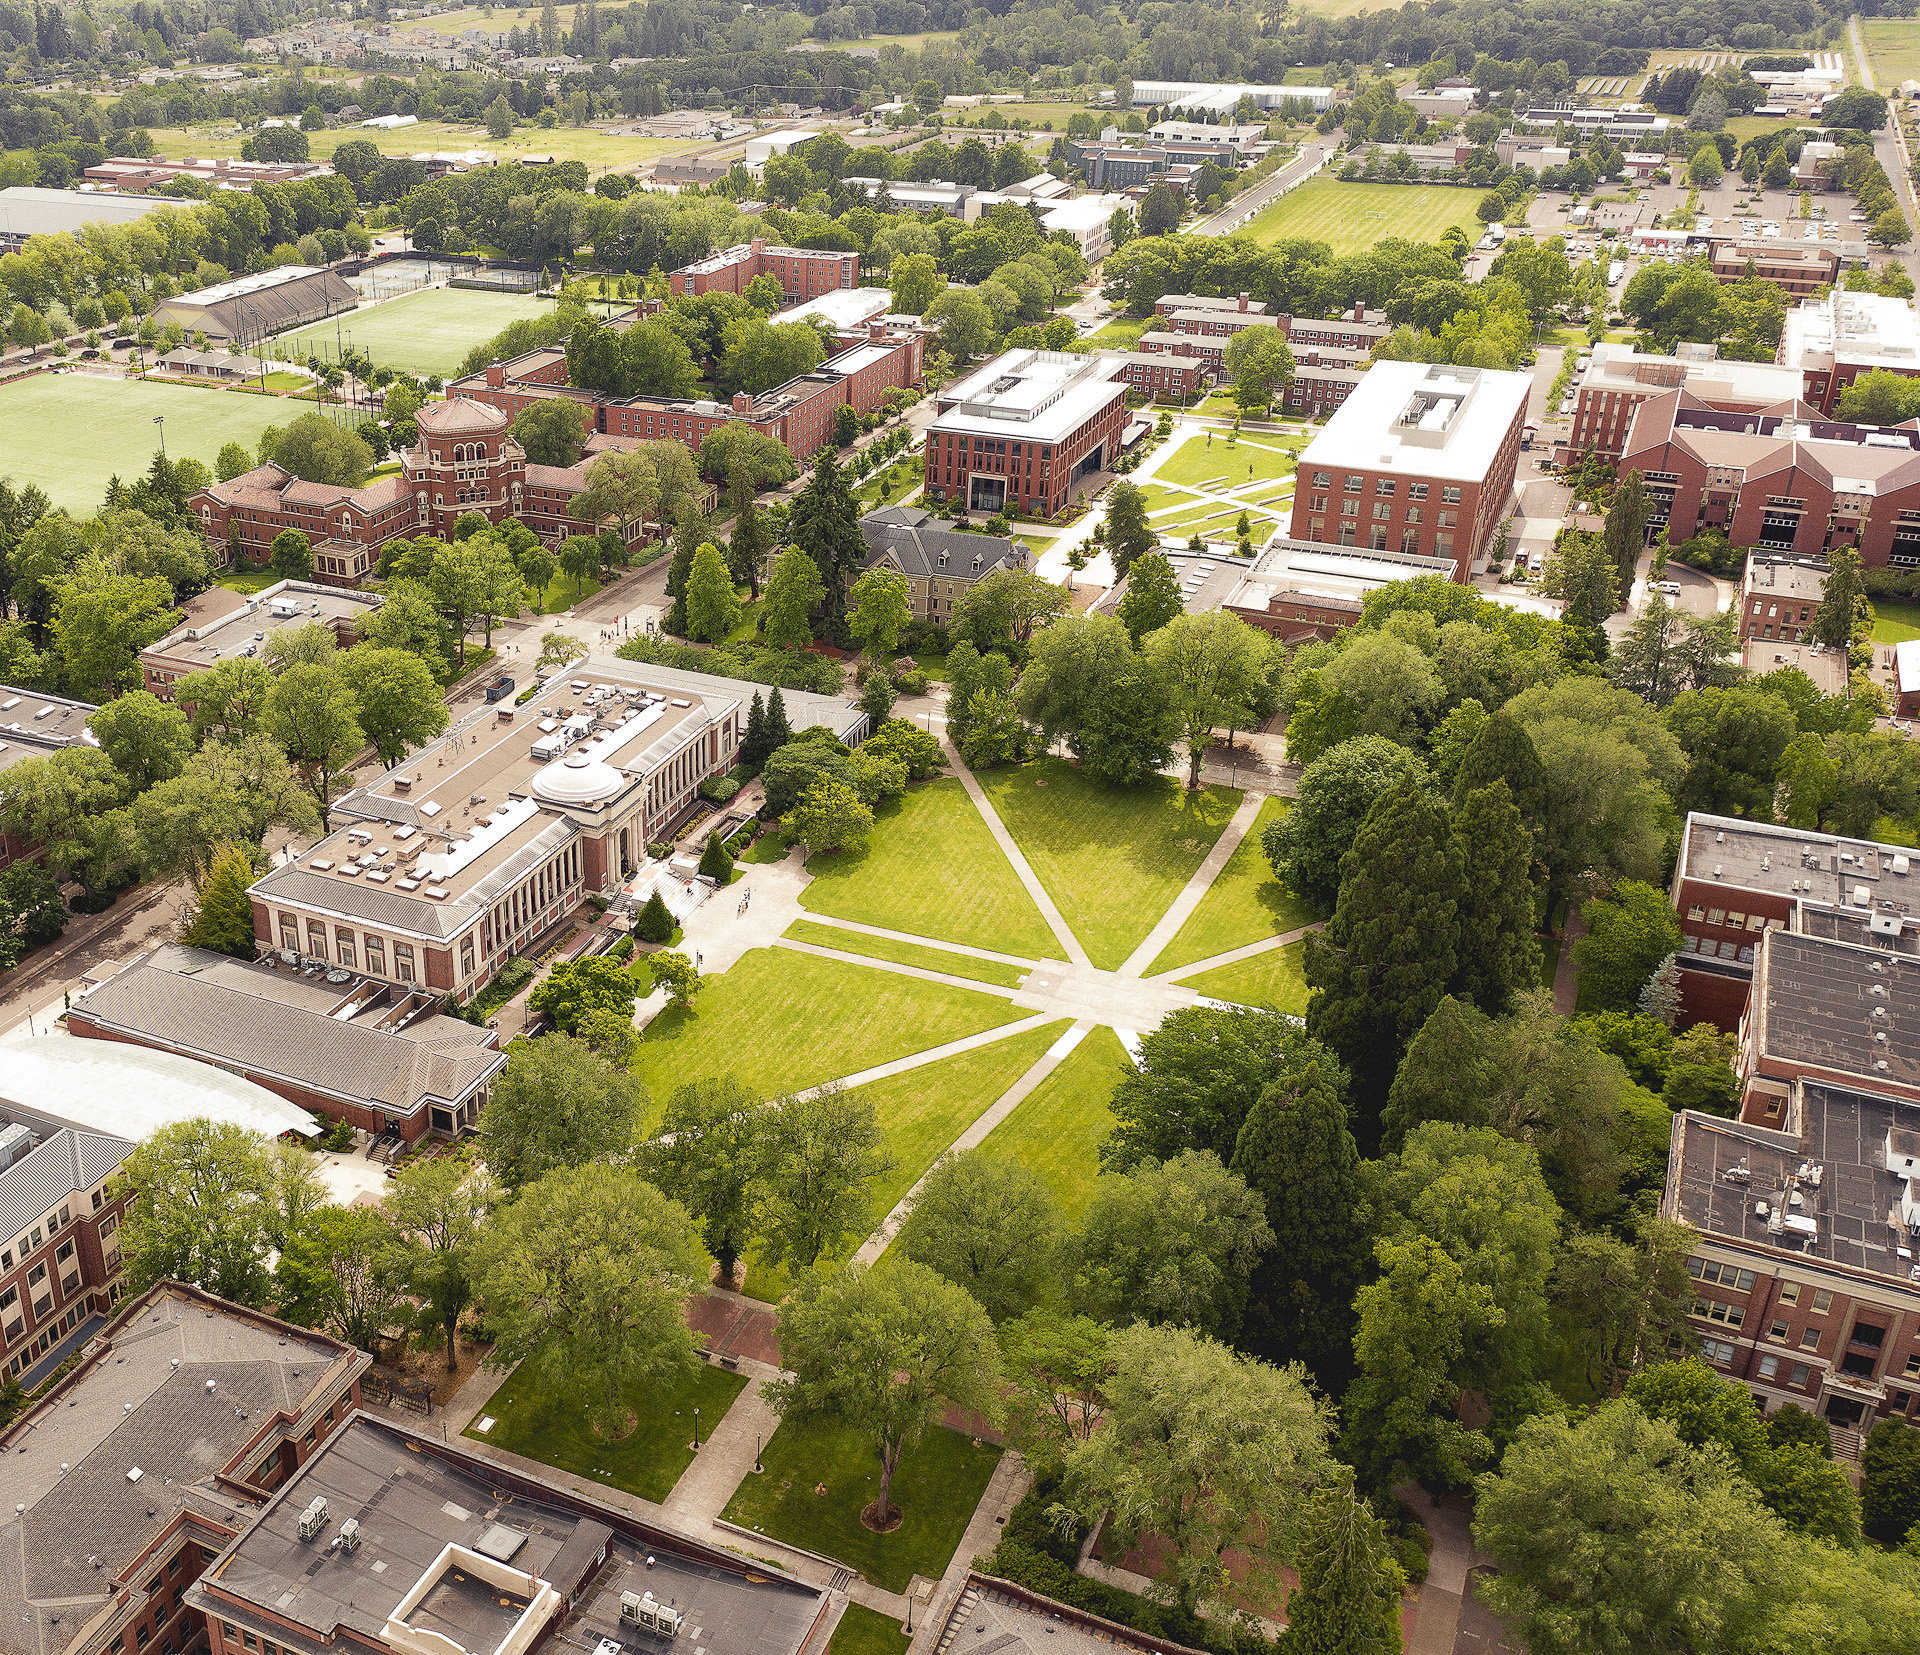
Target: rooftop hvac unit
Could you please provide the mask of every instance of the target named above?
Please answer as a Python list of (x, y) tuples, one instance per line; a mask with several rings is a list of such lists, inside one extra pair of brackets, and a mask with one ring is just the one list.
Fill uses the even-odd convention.
[(338, 1538), (343, 1549), (349, 1554), (356, 1552), (361, 1544), (361, 1533), (357, 1518), (349, 1518), (342, 1524)]
[(316, 1497), (303, 1513), (299, 1521), (298, 1530), (301, 1541), (309, 1541), (315, 1538), (326, 1525), (328, 1518), (328, 1508), (324, 1497)]
[(682, 1617), (678, 1611), (657, 1602), (650, 1593), (638, 1594), (629, 1591), (621, 1594), (620, 1619), (623, 1623), (658, 1632), (669, 1638), (676, 1636), (682, 1623)]

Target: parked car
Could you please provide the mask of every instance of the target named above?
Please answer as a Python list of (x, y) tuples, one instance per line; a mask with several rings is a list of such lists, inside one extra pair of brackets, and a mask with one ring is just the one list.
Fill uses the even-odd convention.
[(1655, 584), (1653, 589), (1660, 594), (1671, 597), (1678, 597), (1681, 593), (1682, 589), (1679, 583), (1674, 581), (1662, 581)]

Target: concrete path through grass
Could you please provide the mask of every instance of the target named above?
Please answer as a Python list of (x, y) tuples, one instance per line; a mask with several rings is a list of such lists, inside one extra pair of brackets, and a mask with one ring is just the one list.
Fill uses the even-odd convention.
[(1186, 885), (1148, 935), (1118, 969), (1122, 977), (1140, 978), (1148, 964), (1170, 943), (1196, 909), (1257, 818), (1266, 798), (1265, 794), (1249, 788), (1227, 826)]
[(1290, 932), (1239, 947), (1144, 979), (1148, 983), (1174, 984), (1185, 978), (1237, 963), (1300, 941), (1311, 932), (1323, 929), (1326, 922), (1316, 922)]

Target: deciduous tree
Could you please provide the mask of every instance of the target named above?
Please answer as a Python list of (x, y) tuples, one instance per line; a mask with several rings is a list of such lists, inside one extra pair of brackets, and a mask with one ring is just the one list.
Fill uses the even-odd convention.
[(577, 1166), (628, 1147), (645, 1098), (640, 1085), (569, 1036), (556, 1033), (523, 1046), (497, 1081), (479, 1120), (484, 1154), (490, 1172), (508, 1191), (516, 1191), (556, 1168)]
[(810, 1267), (869, 1222), (869, 1189), (872, 1181), (892, 1166), (872, 1101), (856, 1093), (830, 1087), (782, 1100), (771, 1108), (765, 1131), (756, 1218), (768, 1263)]
[(115, 1193), (133, 1197), (120, 1225), (129, 1291), (137, 1293), (164, 1277), (184, 1280), (222, 1297), (257, 1306), (265, 1301), (271, 1279), (267, 1264), (276, 1231), (277, 1174), (267, 1139), (238, 1126), (201, 1117), (164, 1125), (136, 1146), (122, 1163), (111, 1185)]
[(1064, 1222), (1048, 1184), (1029, 1168), (975, 1150), (941, 1157), (912, 1195), (913, 1204), (894, 1242), (900, 1252), (966, 1290), (997, 1324), (1024, 1313), (1040, 1299), (1055, 1267)]
[(428, 664), (418, 656), (401, 650), (361, 644), (342, 653), (338, 659), (338, 675), (353, 697), (358, 722), (366, 738), (373, 743), (382, 763), (389, 769), (400, 763), (410, 749), (423, 746), (446, 730), (449, 716), (439, 686)]
[(756, 1183), (761, 1166), (768, 1110), (762, 1099), (734, 1075), (692, 1081), (675, 1089), (662, 1115), (659, 1134), (643, 1148), (643, 1167), (659, 1186), (677, 1191), (698, 1224), (705, 1244), (718, 1263), (720, 1285), (732, 1286), (737, 1258), (754, 1237), (753, 1214)]

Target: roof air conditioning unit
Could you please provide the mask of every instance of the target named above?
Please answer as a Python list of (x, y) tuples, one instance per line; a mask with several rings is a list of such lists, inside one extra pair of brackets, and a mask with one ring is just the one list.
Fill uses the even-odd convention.
[(325, 1526), (328, 1519), (328, 1508), (324, 1497), (316, 1497), (300, 1516), (298, 1527), (299, 1538), (303, 1541), (309, 1541), (315, 1538)]

